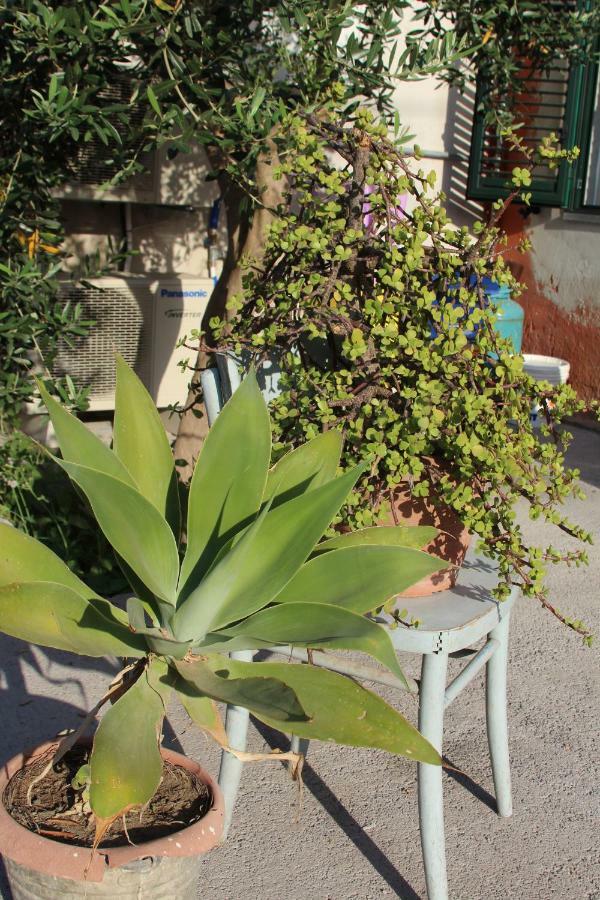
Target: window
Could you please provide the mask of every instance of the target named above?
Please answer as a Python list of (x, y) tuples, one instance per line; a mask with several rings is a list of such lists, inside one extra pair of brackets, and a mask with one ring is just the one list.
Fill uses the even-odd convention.
[[(600, 96), (597, 64), (593, 62), (571, 66), (560, 62), (545, 74), (523, 71), (521, 78), (523, 89), (517, 104), (517, 120), (524, 123), (518, 133), (527, 146), (536, 146), (545, 133), (556, 132), (564, 148), (580, 147), (580, 157), (574, 165), (564, 162), (554, 171), (540, 165), (532, 172), (532, 204), (578, 210), (600, 211)], [(523, 156), (508, 147), (494, 126), (486, 125), (484, 113), (476, 113), (473, 125), (467, 194), (472, 199), (493, 200), (509, 194), (508, 182), (513, 168), (523, 163)], [(478, 96), (479, 101), (485, 86), (479, 85)]]

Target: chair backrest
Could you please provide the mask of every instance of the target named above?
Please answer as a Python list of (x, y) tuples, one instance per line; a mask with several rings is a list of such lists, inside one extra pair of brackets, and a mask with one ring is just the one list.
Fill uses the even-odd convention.
[[(242, 361), (226, 354), (215, 354), (215, 366), (203, 371), (201, 375), (201, 381), (207, 413), (209, 427), (211, 427), (223, 406), (239, 386), (241, 382), (240, 369), (245, 369)], [(264, 362), (257, 372), (257, 377), (263, 395), (267, 403), (278, 395), (280, 370), (273, 362)]]
[(209, 427), (212, 426), (221, 409), (241, 382), (238, 366), (234, 359), (223, 354), (217, 354), (215, 366), (203, 371), (201, 375), (201, 382), (207, 414)]

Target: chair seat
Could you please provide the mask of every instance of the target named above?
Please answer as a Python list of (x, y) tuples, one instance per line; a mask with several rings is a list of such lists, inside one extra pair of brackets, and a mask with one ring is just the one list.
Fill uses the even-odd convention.
[[(469, 646), (489, 633), (510, 610), (519, 592), (515, 586), (506, 600), (497, 601), (490, 594), (498, 583), (497, 566), (490, 560), (469, 549), (454, 588), (422, 597), (402, 598), (399, 602), (400, 609), (407, 611), (405, 617), (408, 621), (419, 620), (419, 626), (412, 628), (398, 626), (391, 629), (390, 634), (395, 649), (399, 651), (422, 653), (454, 652)], [(393, 617), (383, 613), (376, 621), (393, 625)]]

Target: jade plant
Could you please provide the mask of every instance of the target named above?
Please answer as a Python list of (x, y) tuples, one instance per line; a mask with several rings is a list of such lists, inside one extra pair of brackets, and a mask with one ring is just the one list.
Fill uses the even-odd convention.
[[(569, 495), (581, 496), (576, 471), (564, 464), (569, 435), (555, 428), (562, 418), (583, 408), (571, 386), (536, 382), (524, 372), (523, 357), (497, 332), (498, 309), (485, 293), (485, 275), (519, 293), (519, 286), (504, 263), (499, 220), (508, 203), (520, 196), (525, 203), (534, 166), (555, 167), (578, 153), (559, 149), (555, 135), (548, 135), (536, 150), (523, 148), (517, 131), (506, 130), (506, 141), (530, 158), (513, 170), (510, 198), (492, 205), (487, 220), (459, 228), (449, 219), (443, 194), (436, 187), (436, 175), (418, 164), (418, 151), (407, 151), (364, 109), (349, 127), (333, 114), (287, 120), (286, 139), (292, 146), (279, 172), (288, 183), (288, 195), (272, 225), (263, 261), (247, 259), (243, 291), (231, 300), (228, 320), (212, 320), (210, 334), (201, 336), (206, 349), (221, 349), (277, 364), (281, 368), (280, 393), (271, 404), (278, 453), (328, 428), (342, 429), (345, 438), (343, 463), (346, 468), (370, 459), (336, 521), (351, 527), (367, 527), (393, 511), (394, 491), (407, 484), (415, 497), (451, 507), (499, 568), (498, 598), (506, 597), (515, 583), (589, 640), (588, 627), (552, 606), (544, 579), (548, 563), (578, 565), (587, 561), (582, 547), (565, 551), (529, 544), (516, 518), (515, 506), (525, 500), (531, 519), (544, 519), (584, 543), (591, 535), (566, 518), (560, 506)], [(543, 411), (544, 427), (535, 432), (529, 415), (536, 404)]]
[(364, 463), (336, 477), (343, 439), (337, 430), (327, 431), (285, 456), (271, 469), (271, 436), (268, 410), (252, 373), (222, 410), (204, 445), (191, 482), (184, 540), (173, 456), (160, 418), (145, 388), (122, 359), (118, 359), (113, 449), (108, 448), (39, 385), (63, 454), (55, 460), (87, 497), (100, 528), (116, 552), (132, 588), (125, 610), (95, 593), (43, 544), (7, 525), (0, 525), (0, 629), (10, 635), (41, 645), (92, 657), (115, 656), (131, 659), (93, 712), (109, 699), (113, 700), (95, 734), (90, 758), (77, 783), (87, 781), (98, 841), (116, 817), (149, 801), (161, 781), (160, 732), (169, 694), (176, 694), (193, 720), (226, 747), (227, 739), (215, 700), (243, 706), (268, 725), (304, 737), (383, 749), (412, 759), (440, 764), (439, 754), (398, 711), (351, 679), (314, 665), (229, 660), (228, 651), (291, 645), (310, 649), (339, 648), (364, 651), (403, 679), (388, 631), (364, 614), (381, 606), (390, 596), (445, 565), (417, 548), (430, 538), (430, 529), (388, 528), (318, 542), (363, 471)]

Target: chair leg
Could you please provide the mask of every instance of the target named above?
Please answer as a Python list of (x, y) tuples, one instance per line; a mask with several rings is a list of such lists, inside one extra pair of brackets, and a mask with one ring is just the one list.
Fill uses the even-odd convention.
[(308, 750), (309, 744), (309, 740), (292, 734), (290, 742), (290, 750), (296, 753), (300, 753), (306, 758)]
[[(418, 764), (418, 790), (420, 831), (428, 898), (432, 900), (447, 900), (448, 893), (445, 852), (442, 779), (442, 767), (426, 764)], [(423, 655), (420, 687), (419, 730), (437, 750), (442, 751), (444, 702), (448, 656), (443, 653)]]
[[(242, 772), (243, 762), (227, 751), (222, 750), (218, 782), (223, 792), (225, 804), (225, 812), (223, 834), (223, 840), (225, 840), (231, 823)], [(244, 751), (246, 747), (249, 718), (249, 711), (243, 707), (227, 706), (225, 726), (229, 745), (235, 749)]]
[(490, 633), (490, 637), (498, 641), (499, 645), (487, 664), (486, 681), (486, 712), (488, 740), (498, 815), (504, 817), (512, 816), (512, 802), (508, 736), (507, 709), (507, 695), (506, 691), (507, 677), (509, 625), (509, 615), (506, 615)]
[[(223, 840), (226, 839), (231, 823), (242, 772), (243, 762), (223, 749), (221, 756), (220, 767), (218, 781), (224, 796), (225, 808), (223, 835)], [(225, 728), (229, 745), (236, 750), (245, 751), (247, 744), (247, 737), (249, 721), (249, 712), (246, 708), (228, 705), (226, 711)], [(252, 661), (252, 651), (235, 651), (231, 654), (232, 658), (248, 661)]]

